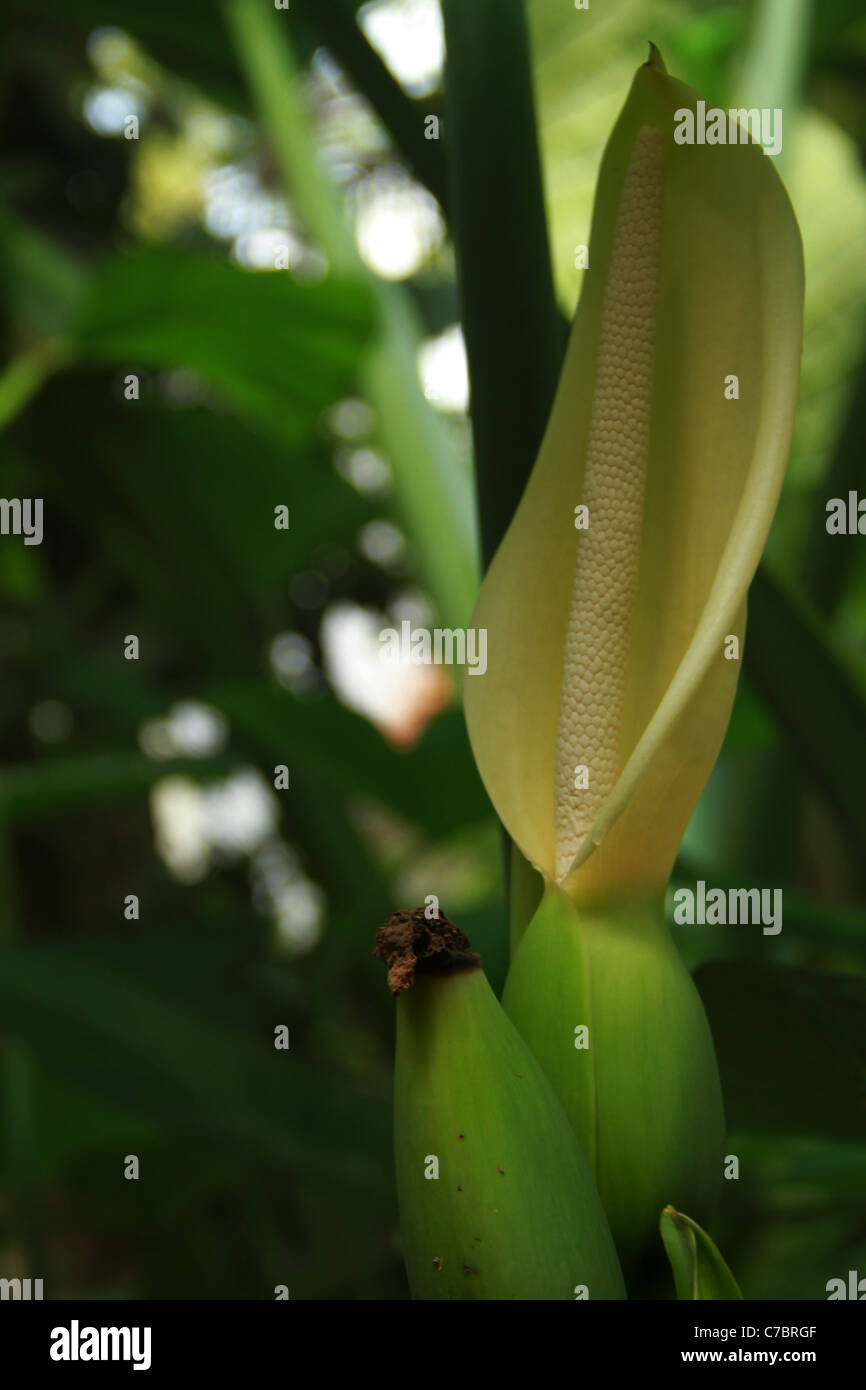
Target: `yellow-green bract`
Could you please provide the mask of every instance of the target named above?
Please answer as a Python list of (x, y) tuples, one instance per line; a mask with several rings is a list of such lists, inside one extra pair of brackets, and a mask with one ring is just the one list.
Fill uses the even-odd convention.
[(635, 1260), (656, 1244), (660, 1209), (674, 1201), (708, 1222), (721, 1177), (724, 1152), (724, 1117), (720, 1083), (709, 1026), (698, 993), (667, 930), (662, 900), (620, 896), (608, 906), (577, 909), (555, 884), (549, 883), (540, 905), (516, 952), (502, 1002), (557, 1091), (591, 1168), (627, 1274)]
[(623, 1281), (612, 1239), (584, 1157), (549, 1082), (496, 999), (482, 971), (478, 967), (418, 976), (410, 989), (399, 998), (395, 1082), (395, 1152), (403, 1249), (413, 1297), (423, 1299), (535, 1300), (615, 1299), (624, 1297)]

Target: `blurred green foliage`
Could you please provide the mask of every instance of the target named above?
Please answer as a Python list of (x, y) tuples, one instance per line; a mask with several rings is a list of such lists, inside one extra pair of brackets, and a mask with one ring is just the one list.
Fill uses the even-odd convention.
[[(371, 944), (384, 915), (436, 892), (502, 984), (507, 950), (499, 845), (453, 693), (424, 712), (413, 737), (384, 737), (333, 674), (322, 619), (345, 604), (384, 614), (407, 589), (430, 595), (444, 618), (471, 603), (475, 558), (467, 422), (425, 401), (414, 367), (418, 345), (458, 318), (452, 242), (435, 238), (410, 274), (386, 283), (357, 253), (351, 228), (378, 179), (413, 176), (450, 210), (445, 142), (422, 138), (427, 116), (442, 113), (441, 90), (407, 94), (355, 22), (353, 0), (300, 0), (286, 13), (256, 0), (220, 7), (104, 0), (12, 4), (4, 16), (0, 216), (5, 365), (0, 376), (3, 496), (44, 498), (44, 544), (0, 538), (0, 1043), (0, 1274), (44, 1277), (47, 1297), (269, 1298), (280, 1283), (296, 1298), (403, 1298), (390, 1143), (391, 1002)], [(786, 174), (803, 228), (809, 286), (801, 405), (790, 474), (752, 614), (752, 647), (725, 748), (686, 838), (676, 879), (782, 887), (786, 926), (778, 938), (747, 928), (677, 928), (678, 942), (698, 975), (717, 1039), (741, 1181), (727, 1183), (715, 1237), (746, 1296), (823, 1298), (826, 1280), (866, 1264), (863, 786), (866, 562), (859, 537), (825, 537), (824, 503), (864, 478), (862, 366), (866, 317), (866, 27), (857, 3), (798, 4), (802, 41), (772, 43), (785, 6), (696, 0), (622, 0), (581, 13), (547, 0), (526, 4), (554, 273), (561, 306), (570, 315), (579, 286), (573, 247), (586, 239), (600, 151), (649, 36), (664, 48), (669, 68), (714, 100), (785, 101)], [(182, 872), (165, 848), (160, 797), (168, 785), (213, 794), (246, 768), (269, 787), (277, 764), (290, 767), (290, 790), (262, 793), (274, 823), (257, 837), (214, 842), (197, 872)], [(266, 209), (253, 231), (284, 234), (293, 250), (291, 271), (244, 266), (242, 226), (214, 215), (216, 181), (242, 177), (231, 210)], [(532, 358), (521, 315), (502, 311), (522, 270), (508, 238), (492, 239), (488, 277), (504, 354)], [(229, 734), (211, 746), (154, 752), (153, 727), (190, 699), (222, 714)], [(286, 907), (262, 887), (266, 857), (284, 855), (295, 894)], [(364, 488), (345, 461), (367, 450), (386, 456), (385, 484)], [(364, 539), (383, 520), (406, 534), (396, 560)], [(138, 110), (141, 137), (130, 141), (99, 112)], [(293, 80), (267, 90), (269, 34)], [(508, 388), (537, 412), (540, 385), (517, 370)], [(509, 91), (489, 86), (486, 137), (509, 102)], [(333, 407), (361, 397), (372, 406), (350, 430)], [(508, 188), (517, 226), (534, 215), (518, 182)], [(503, 461), (513, 485), (528, 459), (505, 439)], [(294, 668), (274, 656), (287, 633), (304, 659)], [(140, 1155), (141, 1180), (123, 1181), (126, 1154)], [(306, 936), (299, 892), (319, 906)], [(289, 1052), (273, 1050), (277, 1025), (291, 1028)], [(140, 660), (123, 660), (126, 635), (140, 637)], [(498, 151), (489, 177), (506, 178), (508, 152)], [(128, 894), (140, 897), (140, 922), (123, 916)], [(290, 508), (289, 530), (274, 529), (276, 507)], [(495, 26), (484, 81), (497, 71)]]

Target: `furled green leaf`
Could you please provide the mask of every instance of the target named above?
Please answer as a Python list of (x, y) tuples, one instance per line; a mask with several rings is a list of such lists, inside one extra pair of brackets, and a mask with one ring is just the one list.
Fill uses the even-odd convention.
[(687, 1216), (668, 1205), (662, 1213), (660, 1227), (663, 1240), (673, 1272), (678, 1300), (742, 1300), (742, 1295), (731, 1272), (713, 1241), (701, 1227)]

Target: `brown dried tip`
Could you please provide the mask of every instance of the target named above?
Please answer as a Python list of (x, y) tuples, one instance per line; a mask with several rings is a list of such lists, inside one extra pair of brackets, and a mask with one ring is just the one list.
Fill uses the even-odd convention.
[(388, 984), (394, 996), (412, 987), (416, 973), (479, 967), (481, 963), (479, 955), (468, 950), (470, 943), (465, 934), (441, 912), (436, 919), (427, 919), (424, 907), (409, 911), (400, 911), (392, 914), (377, 932), (374, 956), (388, 964)]

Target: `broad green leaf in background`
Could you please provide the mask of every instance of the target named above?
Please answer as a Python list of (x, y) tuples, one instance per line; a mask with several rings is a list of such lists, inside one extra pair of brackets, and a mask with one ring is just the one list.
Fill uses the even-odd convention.
[(866, 1140), (866, 980), (859, 977), (809, 971), (800, 968), (725, 961), (703, 965), (694, 978), (709, 1018), (718, 1059), (729, 1127), (734, 1130)]
[[(138, 1146), (152, 1142), (159, 1132), (159, 1126), (152, 1121), (133, 1116), (125, 1110), (97, 1100), (70, 1085), (69, 1081), (50, 1076), (40, 1068), (32, 1068), (33, 1106), (36, 1125), (35, 1141), (40, 1157), (42, 1177), (50, 1181), (60, 1178), (71, 1162), (81, 1157), (85, 1160), (101, 1150), (111, 1152), (112, 1161), (117, 1150), (139, 1152)], [(3, 1172), (4, 1153), (0, 1147), (0, 1176)]]
[(159, 778), (183, 774), (200, 777), (227, 771), (232, 765), (229, 760), (192, 759), (157, 762), (134, 753), (94, 755), (90, 754), (8, 766), (0, 770), (0, 814), (12, 822), (54, 815), (86, 806), (124, 799), (140, 798)]
[(826, 116), (804, 107), (792, 132), (789, 166), (786, 177), (802, 229), (806, 276), (802, 385), (786, 492), (768, 552), (772, 562), (790, 565), (800, 554), (816, 514), (825, 518), (826, 491), (823, 476), (841, 424), (850, 388), (850, 375), (860, 349), (866, 308), (866, 264), (858, 249), (866, 237), (866, 180), (855, 144)]
[(832, 962), (833, 954), (859, 950), (866, 938), (866, 909), (859, 905), (845, 906), (830, 905), (821, 899), (802, 896), (786, 887), (783, 891), (783, 928), (781, 934), (765, 936), (760, 930), (745, 942), (737, 929), (725, 924), (684, 925), (674, 921), (675, 891), (685, 888), (694, 893), (696, 882), (703, 880), (708, 890), (718, 888), (725, 892), (739, 888), (745, 877), (740, 873), (733, 877), (731, 867), (719, 871), (713, 862), (710, 866), (682, 851), (678, 858), (668, 892), (668, 922), (690, 969), (706, 962), (744, 957), (771, 959), (778, 964), (798, 964), (805, 958)]
[[(282, 748), (287, 761), (302, 770), (311, 783), (338, 799), (347, 796), (371, 798), (431, 833), (447, 834), (459, 827), (481, 821), (489, 814), (488, 804), (470, 754), (461, 714), (456, 710), (445, 712), (432, 722), (416, 747), (401, 752), (388, 746), (378, 731), (359, 715), (331, 700), (305, 704), (274, 685), (233, 682), (211, 688), (209, 697), (249, 739), (271, 754)], [(442, 777), (441, 768), (448, 767), (448, 777)]]
[(744, 671), (792, 745), (811, 779), (820, 787), (839, 816), (861, 865), (866, 849), (866, 806), (862, 790), (866, 782), (866, 699), (855, 677), (846, 669), (825, 638), (815, 615), (790, 595), (763, 567), (750, 588), (750, 620), (762, 640), (746, 640)]
[(526, 8), (529, 29), (553, 268), (559, 298), (570, 316), (586, 273), (576, 266), (576, 246), (588, 244), (595, 186), (605, 141), (621, 109), (623, 92), (628, 89), (637, 63), (645, 59), (650, 38), (664, 51), (665, 7), (656, 0), (625, 0), (614, 6), (591, 5), (584, 11), (565, 5), (549, 5), (546, 0), (528, 0)]
[(285, 273), (247, 271), (216, 258), (176, 251), (149, 250), (109, 260), (97, 269), (69, 335), (83, 360), (122, 365), (126, 373), (137, 367), (190, 367), (224, 394), (242, 415), (263, 420), (283, 440), (295, 444), (308, 433), (311, 415), (326, 408), (345, 388), (372, 323), (369, 299), (361, 285), (331, 278), (318, 285), (304, 285)]
[[(266, 646), (285, 619), (285, 591), (293, 575), (306, 570), (324, 571), (320, 582), (327, 587), (329, 562), (342, 554), (347, 564), (355, 550), (358, 532), (373, 513), (370, 505), (331, 466), (325, 441), (317, 439), (318, 413), (309, 403), (303, 444), (289, 451), (267, 433), (253, 431), (233, 416), (201, 407), (175, 407), (153, 400), (154, 382), (146, 382), (147, 400), (108, 399), (104, 381), (67, 376), (49, 384), (44, 400), (47, 408), (30, 427), (29, 449), (38, 456), (47, 512), (56, 527), (68, 522), (104, 555), (113, 572), (140, 594), (164, 644), (177, 634), (221, 671), (259, 670)], [(84, 408), (99, 412), (99, 421), (85, 438), (75, 426)], [(275, 528), (276, 505), (289, 507), (289, 530)], [(226, 645), (226, 629), (235, 634), (231, 647)], [(63, 421), (62, 444), (54, 428)]]
[[(859, 634), (858, 596), (851, 581), (862, 567), (862, 551), (855, 536), (841, 537), (828, 533), (826, 503), (814, 506), (802, 563), (802, 583), (818, 612), (832, 619), (850, 594), (850, 612), (843, 612), (843, 621), (848, 620), (849, 644), (853, 646)], [(851, 490), (862, 496), (866, 490), (866, 410), (862, 407), (866, 396), (866, 322), (864, 322), (863, 337), (859, 360), (849, 384), (844, 417), (824, 479), (827, 500), (839, 497), (847, 501)]]
[[(350, 797), (373, 800), (434, 836), (485, 821), (490, 810), (469, 751), (462, 717), (457, 710), (446, 711), (431, 722), (418, 744), (407, 750), (394, 749), (366, 719), (332, 699), (302, 701), (270, 680), (221, 682), (198, 693), (228, 717), (238, 752), (218, 758), (155, 761), (131, 752), (55, 757), (9, 766), (0, 772), (0, 806), (12, 820), (49, 815), (56, 809), (142, 794), (159, 778), (178, 774), (207, 779), (236, 767), (240, 749), (258, 755), (263, 766), (281, 760), (336, 804)], [(139, 682), (130, 695), (127, 678), (114, 661), (70, 669), (59, 677), (59, 692), (75, 706), (94, 712), (115, 738), (124, 730), (128, 741), (142, 719), (164, 715), (170, 697), (165, 688)], [(439, 775), (444, 764), (450, 769), (447, 780)]]
[(19, 219), (4, 211), (0, 216), (0, 262), (4, 300), (13, 325), (20, 318), (26, 332), (31, 335), (35, 329), (45, 337), (64, 329), (86, 290), (87, 276), (76, 260), (37, 226)]
[[(388, 1126), (385, 1104), (353, 1094), (347, 1079), (332, 1069), (314, 1068), (293, 1052), (275, 1053), (272, 1024), (257, 1035), (200, 1018), (201, 1009), (170, 1001), (163, 986), (142, 981), (135, 970), (122, 971), (100, 959), (99, 949), (1, 942), (0, 947), (0, 1008), (6, 1033), (26, 1045), (49, 1073), (67, 1077), (85, 1090), (145, 1118), (161, 1120), (181, 1132), (205, 1134), (259, 1156), (265, 1163), (284, 1164), (315, 1172), (331, 1167), (334, 1180), (365, 1184), (373, 1193), (382, 1191), (382, 1178), (375, 1160), (379, 1136)], [(191, 997), (198, 999), (207, 986), (194, 963)], [(201, 939), (200, 955), (207, 958), (207, 941)], [(335, 1144), (341, 1132), (352, 1143)], [(163, 971), (173, 971), (170, 960), (163, 960)]]

